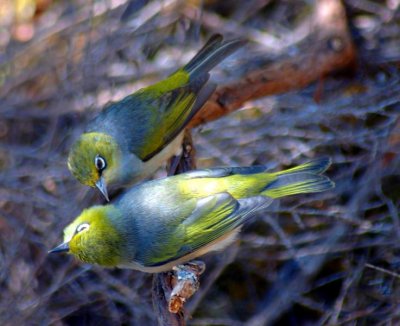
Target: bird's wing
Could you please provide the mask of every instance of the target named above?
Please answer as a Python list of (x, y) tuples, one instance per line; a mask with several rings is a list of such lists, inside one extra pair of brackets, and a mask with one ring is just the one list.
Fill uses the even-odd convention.
[(142, 264), (145, 266), (159, 266), (179, 259), (197, 251), (208, 245), (241, 226), (254, 212), (269, 205), (273, 199), (262, 196), (258, 196), (237, 200), (228, 193), (220, 193), (215, 195), (209, 196), (198, 200), (193, 211), (171, 230), (160, 239), (163, 245), (154, 250), (148, 251), (148, 253), (142, 257)]
[(159, 121), (152, 124), (153, 129), (148, 132), (146, 139), (146, 143), (135, 153), (145, 161), (149, 160), (159, 152), (181, 132), (195, 114), (205, 103), (215, 90), (216, 85), (207, 82), (209, 78), (209, 71), (228, 56), (238, 49), (246, 44), (246, 41), (238, 39), (224, 42), (221, 35), (216, 34), (212, 36), (202, 48), (186, 65), (171, 75), (166, 79), (143, 90), (142, 93), (147, 93), (149, 98), (155, 98), (157, 103), (155, 107), (159, 116)]
[(156, 84), (142, 91), (142, 98), (147, 98), (148, 106), (142, 109), (148, 111), (143, 113), (147, 115), (148, 121), (145, 126), (141, 131), (141, 139), (132, 143), (131, 150), (145, 162), (150, 159), (158, 153), (172, 141), (186, 126), (192, 118), (201, 108), (215, 90), (216, 85), (212, 83), (207, 83), (210, 74), (206, 73), (182, 86), (165, 90), (161, 94), (159, 90), (153, 91)]

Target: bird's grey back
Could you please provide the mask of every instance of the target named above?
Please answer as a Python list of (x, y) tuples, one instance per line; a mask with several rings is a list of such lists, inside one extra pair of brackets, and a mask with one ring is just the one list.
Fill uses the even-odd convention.
[(126, 148), (131, 148), (131, 144), (140, 143), (144, 137), (146, 132), (146, 127), (150, 122), (151, 115), (150, 114), (152, 103), (144, 97), (139, 94), (132, 94), (117, 102), (107, 105), (88, 125), (85, 132), (96, 132), (105, 133), (112, 136), (120, 145)]
[(195, 208), (196, 205), (194, 200), (183, 201), (178, 196), (174, 189), (166, 185), (170, 180), (169, 179), (155, 180), (140, 184), (132, 188), (116, 201), (115, 205), (121, 210), (122, 214), (121, 219), (125, 221), (119, 224), (125, 227), (120, 231), (126, 234), (128, 239), (135, 239), (128, 244), (128, 251), (136, 253), (132, 259), (139, 261), (145, 260), (141, 252), (135, 252), (136, 249), (139, 241), (141, 248), (153, 248), (154, 251), (160, 251), (170, 237), (170, 232), (174, 230), (177, 226), (181, 224), (181, 220), (190, 215)]

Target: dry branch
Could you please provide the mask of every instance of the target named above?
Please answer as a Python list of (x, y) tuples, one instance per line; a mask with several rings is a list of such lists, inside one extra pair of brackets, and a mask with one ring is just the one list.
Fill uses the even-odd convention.
[(244, 102), (265, 96), (287, 92), (296, 89), (300, 89), (332, 72), (355, 66), (356, 51), (350, 36), (345, 11), (341, 2), (336, 0), (319, 0), (315, 8), (313, 29), (314, 33), (301, 47), (300, 54), (296, 57), (275, 62), (257, 70), (250, 72), (240, 80), (218, 88), (212, 97), (190, 123), (190, 127), (195, 127), (223, 116), (242, 107)]

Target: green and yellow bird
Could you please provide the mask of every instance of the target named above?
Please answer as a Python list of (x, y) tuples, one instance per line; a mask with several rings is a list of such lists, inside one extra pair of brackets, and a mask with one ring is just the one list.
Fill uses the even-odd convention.
[(83, 184), (93, 187), (97, 187), (108, 201), (107, 186), (127, 186), (149, 176), (157, 170), (163, 162), (179, 152), (183, 136), (183, 131), (191, 119), (195, 115), (214, 92), (216, 85), (212, 83), (208, 83), (210, 70), (228, 56), (246, 43), (242, 40), (235, 40), (224, 42), (221, 35), (214, 35), (194, 57), (190, 62), (167, 78), (155, 84), (142, 89), (106, 107), (102, 111), (94, 120), (90, 122), (85, 131), (71, 148), (68, 159), (68, 166), (73, 175)]
[(263, 166), (255, 167), (221, 168), (194, 171), (174, 176), (142, 183), (133, 187), (112, 204), (104, 206), (95, 206), (85, 210), (64, 231), (64, 242), (49, 252), (68, 252), (84, 262), (109, 267), (130, 268), (148, 272), (160, 272), (169, 270), (174, 266), (188, 261), (214, 250), (223, 249), (235, 239), (243, 224), (247, 221), (258, 211), (268, 206), (274, 199), (294, 194), (319, 192), (331, 189), (334, 185), (330, 179), (322, 174), (330, 165), (330, 159), (320, 159), (280, 172), (268, 173)]

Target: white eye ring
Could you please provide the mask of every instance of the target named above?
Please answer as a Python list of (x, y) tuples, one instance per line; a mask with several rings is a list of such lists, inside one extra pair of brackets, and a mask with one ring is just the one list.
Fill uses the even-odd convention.
[(95, 161), (94, 161), (96, 169), (100, 172), (101, 172), (106, 168), (107, 164), (105, 160), (102, 156), (98, 155), (95, 157)]
[(90, 226), (89, 223), (83, 223), (79, 225), (78, 225), (76, 229), (76, 233), (79, 233), (85, 230), (89, 229)]

